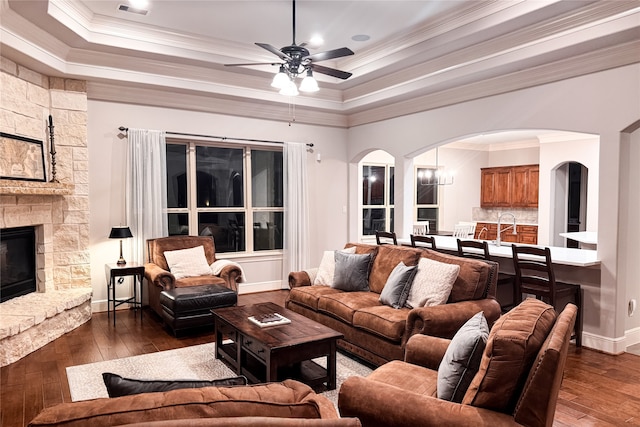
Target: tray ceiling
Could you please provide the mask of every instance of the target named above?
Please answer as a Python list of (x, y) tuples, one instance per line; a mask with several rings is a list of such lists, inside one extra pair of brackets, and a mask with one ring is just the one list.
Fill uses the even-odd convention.
[[(347, 46), (355, 52), (354, 56), (321, 63), (354, 73), (347, 81), (319, 75), (320, 92), (295, 98), (299, 121), (344, 127), (361, 124), (633, 63), (640, 62), (640, 3), (636, 1), (317, 1), (297, 1), (297, 43), (302, 43), (319, 33), (325, 41), (321, 47), (309, 49), (312, 53)], [(89, 98), (172, 106), (178, 94), (193, 109), (240, 114), (276, 119), (287, 111), (290, 100), (269, 86), (277, 67), (224, 67), (225, 63), (273, 61), (274, 57), (253, 43), (268, 43), (278, 47), (291, 44), (291, 1), (193, 1), (151, 0), (147, 16), (117, 10), (128, 1), (0, 0), (0, 48), (6, 57), (44, 74), (88, 80)], [(354, 41), (353, 36), (368, 35), (368, 41)]]

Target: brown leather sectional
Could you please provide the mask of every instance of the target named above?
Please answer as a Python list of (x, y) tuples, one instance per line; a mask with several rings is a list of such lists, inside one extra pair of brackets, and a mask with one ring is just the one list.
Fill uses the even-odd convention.
[[(369, 292), (345, 292), (328, 286), (312, 285), (312, 277), (316, 271), (291, 272), (289, 276), (291, 290), (286, 302), (287, 308), (325, 325), (344, 334), (344, 339), (338, 342), (339, 347), (375, 365), (382, 365), (390, 360), (403, 360), (405, 344), (411, 336), (418, 333), (450, 339), (464, 323), (479, 311), (483, 311), (490, 326), (500, 317), (501, 309), (495, 298), (498, 267), (496, 263), (453, 256), (426, 249), (392, 245), (373, 245), (348, 243), (345, 248), (355, 246), (357, 254), (373, 253), (374, 257), (369, 274)], [(428, 307), (395, 309), (379, 302), (380, 294), (391, 272), (400, 261), (409, 266), (417, 264), (421, 256), (441, 262), (460, 265), (460, 270), (447, 303), (442, 305)]]
[(193, 388), (154, 393), (147, 393), (111, 398), (104, 398), (61, 404), (46, 408), (29, 423), (29, 427), (43, 426), (92, 427), (130, 425), (187, 426), (335, 426), (355, 427), (361, 425), (356, 418), (340, 418), (332, 402), (324, 396), (317, 394), (308, 386), (293, 380), (286, 380), (280, 383), (273, 383), (250, 386)]

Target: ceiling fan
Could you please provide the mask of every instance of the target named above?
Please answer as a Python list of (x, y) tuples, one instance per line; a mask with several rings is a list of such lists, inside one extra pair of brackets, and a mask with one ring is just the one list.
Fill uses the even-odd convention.
[(293, 39), (291, 45), (278, 49), (268, 43), (254, 43), (258, 46), (272, 53), (280, 58), (282, 62), (245, 63), (233, 64), (225, 64), (225, 66), (279, 65), (280, 69), (274, 78), (272, 86), (281, 89), (281, 93), (289, 95), (297, 95), (297, 89), (293, 81), (300, 75), (306, 72), (306, 76), (300, 86), (300, 90), (312, 92), (318, 90), (317, 82), (312, 78), (312, 71), (345, 80), (351, 77), (352, 73), (316, 64), (316, 62), (348, 56), (355, 53), (346, 47), (313, 54), (303, 46), (307, 43), (296, 44), (296, 2), (293, 0), (292, 27)]

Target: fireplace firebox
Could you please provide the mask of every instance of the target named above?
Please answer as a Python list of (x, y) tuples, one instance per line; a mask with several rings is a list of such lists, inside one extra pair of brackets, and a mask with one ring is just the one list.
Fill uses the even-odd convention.
[(36, 274), (36, 250), (35, 227), (19, 227), (17, 228), (8, 228), (0, 230), (0, 302), (4, 302), (13, 298), (33, 292), (37, 291)]

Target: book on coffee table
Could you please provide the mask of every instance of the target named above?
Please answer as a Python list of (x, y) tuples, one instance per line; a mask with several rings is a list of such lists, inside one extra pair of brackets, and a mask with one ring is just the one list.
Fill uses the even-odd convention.
[(291, 323), (291, 320), (279, 314), (274, 312), (275, 313), (264, 314), (252, 316), (248, 317), (248, 320), (257, 325), (261, 327), (266, 327), (271, 326), (282, 325)]

